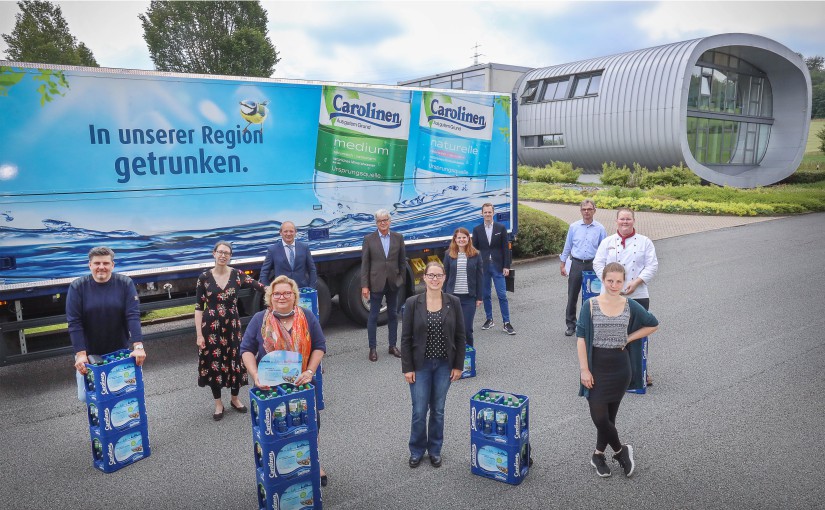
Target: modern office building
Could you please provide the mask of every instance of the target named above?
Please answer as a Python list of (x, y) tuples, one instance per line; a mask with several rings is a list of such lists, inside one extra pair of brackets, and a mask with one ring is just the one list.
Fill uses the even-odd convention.
[(397, 83), (402, 86), (423, 87), (477, 91), (502, 92), (512, 92), (515, 85), (522, 76), (534, 68), (492, 63), (478, 64), (459, 70), (447, 72)]
[(569, 161), (587, 170), (599, 170), (603, 162), (631, 165), (635, 162), (652, 169), (683, 163), (702, 178), (715, 184), (748, 187), (772, 184), (794, 173), (803, 156), (809, 130), (811, 106), (811, 79), (802, 57), (776, 41), (750, 34), (722, 34), (637, 51), (537, 69), (525, 73), (515, 87), (519, 104), (517, 122), (519, 162), (540, 167), (554, 160)]

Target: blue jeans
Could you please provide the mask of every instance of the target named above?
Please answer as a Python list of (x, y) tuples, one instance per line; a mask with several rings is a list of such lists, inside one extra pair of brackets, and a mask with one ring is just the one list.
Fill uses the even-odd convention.
[[(426, 359), (423, 367), (419, 367), (415, 372), (415, 382), (410, 385), (412, 404), (412, 418), (409, 445), (411, 457), (421, 458), (426, 451), (432, 456), (440, 456), (443, 442), (444, 430), (444, 414), (447, 392), (451, 384), (450, 380), (451, 368), (447, 359)], [(429, 423), (427, 423), (427, 414), (429, 408)]]
[(510, 323), (508, 299), (507, 301), (505, 278), (502, 272), (495, 269), (492, 264), (485, 264), (483, 282), (483, 300), (484, 308), (487, 320), (492, 320), (493, 316), (491, 293), (492, 295), (492, 284), (494, 284), (499, 303), (503, 323)]
[(473, 336), (473, 324), (476, 307), (476, 298), (467, 294), (456, 295), (460, 300), (465, 328), (466, 345), (473, 346), (474, 339)]
[(370, 311), (367, 324), (368, 334), (369, 348), (374, 350), (377, 346), (377, 322), (380, 311), (382, 299), (386, 296), (388, 320), (388, 334), (389, 346), (393, 347), (397, 345), (397, 298), (399, 289), (391, 289), (387, 283), (382, 292), (370, 292)]

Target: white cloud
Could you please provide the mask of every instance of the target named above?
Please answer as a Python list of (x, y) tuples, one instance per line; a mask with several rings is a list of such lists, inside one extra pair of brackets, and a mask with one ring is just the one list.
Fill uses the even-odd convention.
[(223, 124), (226, 122), (227, 118), (223, 111), (212, 101), (204, 100), (198, 104), (200, 112), (206, 119), (215, 124)]
[(653, 43), (677, 41), (701, 35), (735, 32), (750, 33), (778, 39), (792, 35), (801, 36), (808, 34), (821, 40), (823, 31), (822, 24), (825, 19), (825, 2), (809, 2), (713, 1), (681, 1), (677, 2), (660, 2), (638, 19), (637, 26)]
[(18, 170), (16, 166), (7, 164), (5, 165), (0, 165), (0, 180), (10, 180), (15, 178), (18, 174)]

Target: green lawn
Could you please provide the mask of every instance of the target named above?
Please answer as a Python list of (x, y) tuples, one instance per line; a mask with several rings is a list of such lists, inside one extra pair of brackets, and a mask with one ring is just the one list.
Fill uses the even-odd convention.
[(812, 119), (810, 126), (809, 134), (806, 147), (806, 153), (817, 152), (820, 154), (822, 154), (819, 150), (820, 140), (815, 134), (825, 127), (825, 119)]

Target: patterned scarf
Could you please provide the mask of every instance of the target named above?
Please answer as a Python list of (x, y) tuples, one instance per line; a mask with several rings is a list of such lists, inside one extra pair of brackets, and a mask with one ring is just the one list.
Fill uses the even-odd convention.
[(625, 247), (625, 242), (626, 240), (635, 236), (635, 227), (627, 236), (623, 236), (622, 234), (617, 231), (617, 234), (620, 236), (621, 240), (621, 244), (624, 249)]
[(306, 371), (311, 351), (311, 343), (306, 316), (300, 306), (295, 306), (295, 311), (291, 334), (277, 317), (272, 313), (272, 309), (268, 308), (264, 316), (261, 334), (264, 340), (264, 349), (267, 353), (277, 350), (296, 352), (302, 354), (302, 369)]

